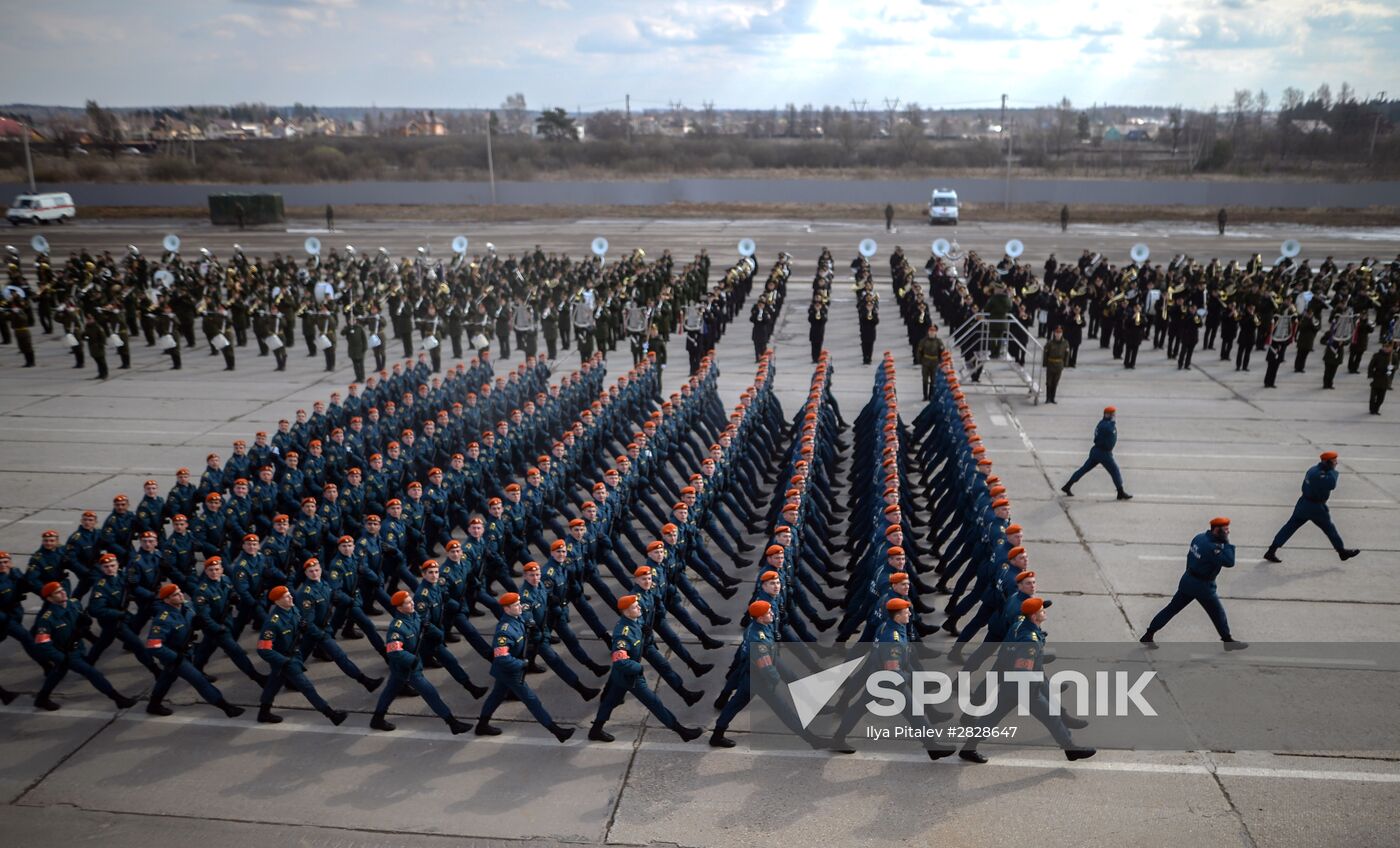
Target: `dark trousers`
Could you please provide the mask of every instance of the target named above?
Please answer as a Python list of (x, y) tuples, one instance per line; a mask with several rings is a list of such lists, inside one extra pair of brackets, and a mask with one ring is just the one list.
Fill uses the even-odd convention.
[(420, 667), (405, 671), (391, 667), (389, 678), (382, 691), (375, 708), (375, 714), (381, 716), (387, 713), (395, 698), (406, 685), (411, 685), (439, 718), (449, 721), (453, 718), (453, 714), (434, 686), (423, 674)]
[(676, 728), (679, 723), (674, 715), (648, 686), (643, 673), (631, 674), (614, 667), (607, 682), (605, 690), (602, 695), (594, 723), (601, 725), (607, 721), (615, 709), (623, 703), (626, 694), (631, 693), (668, 728)]
[(264, 706), (271, 706), (276, 696), (284, 686), (295, 690), (302, 694), (313, 707), (324, 714), (331, 712), (331, 707), (320, 695), (304, 672), (304, 667), (298, 662), (289, 662), (271, 667), (267, 682), (262, 690), (259, 703)]
[(1086, 474), (1097, 466), (1102, 465), (1109, 474), (1117, 490), (1122, 492), (1123, 484), (1120, 471), (1115, 461), (1110, 453), (1101, 452), (1097, 450), (1091, 450), (1088, 458), (1079, 469), (1075, 471), (1066, 485), (1071, 487)]
[(1226, 639), (1230, 638), (1230, 631), (1225, 610), (1218, 597), (1214, 582), (1206, 583), (1193, 577), (1188, 573), (1182, 577), (1176, 592), (1167, 605), (1154, 617), (1149, 625), (1149, 632), (1157, 632), (1194, 601), (1200, 604), (1207, 613), (1221, 638)]
[(41, 701), (49, 698), (57, 686), (70, 670), (86, 678), (101, 693), (115, 700), (117, 693), (105, 676), (83, 658), (81, 654), (75, 651), (54, 665), (47, 673), (36, 700)]
[(161, 703), (178, 677), (187, 681), (206, 702), (216, 705), (224, 702), (223, 694), (186, 658), (181, 655), (176, 662), (165, 664), (162, 673), (158, 678), (150, 696), (150, 702), (154, 704)]
[(1344, 550), (1344, 543), (1330, 516), (1330, 511), (1325, 504), (1319, 504), (1304, 500), (1300, 500), (1289, 519), (1278, 531), (1270, 546), (1275, 549), (1282, 547), (1298, 529), (1310, 522), (1322, 530), (1335, 550), (1339, 553)]
[(506, 698), (507, 693), (512, 694), (523, 704), (538, 723), (547, 728), (554, 726), (554, 721), (538, 697), (523, 679), (507, 678), (503, 679), (498, 677), (483, 704), (478, 725), (488, 723), (495, 711)]

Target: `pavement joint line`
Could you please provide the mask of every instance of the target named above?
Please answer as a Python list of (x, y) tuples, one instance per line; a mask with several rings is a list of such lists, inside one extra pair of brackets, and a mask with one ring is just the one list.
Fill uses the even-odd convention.
[(1228, 805), (1235, 819), (1246, 844), (1252, 848), (1257, 848), (1257, 843), (1242, 812), (1221, 777), (1218, 765), (1209, 752), (1203, 752), (1201, 756), (1209, 765), (1212, 779)]
[[(1220, 774), (1224, 776), (1376, 783), (1400, 783), (1400, 772), (1372, 772), (1136, 762), (1068, 762), (1024, 757), (994, 758), (989, 763), (1001, 767), (1180, 775)], [(34, 713), (30, 708), (0, 707), (0, 714), (39, 715), (56, 718), (74, 718), (105, 721), (89, 740), (118, 720), (161, 725), (175, 724), (277, 733), (315, 733), (363, 738), (377, 738), (364, 728), (291, 722), (269, 725), (205, 715), (190, 716), (150, 717), (142, 713), (66, 708), (59, 713)], [(698, 743), (656, 742), (643, 739), (648, 722), (644, 719), (634, 743), (624, 782), (638, 753), (683, 753), (706, 755), (806, 759), (920, 763), (928, 761), (925, 754), (862, 752), (834, 757), (830, 752), (806, 749), (753, 751), (744, 748), (718, 749)], [(506, 734), (498, 737), (471, 737), (469, 744), (520, 745), (561, 749), (609, 750), (582, 740), (559, 743), (551, 738)], [(435, 742), (460, 740), (447, 731), (401, 729), (382, 737)], [(45, 778), (78, 751), (76, 749), (46, 773)], [(438, 719), (424, 716), (405, 716), (432, 722)], [(21, 803), (22, 795), (11, 803)]]
[[(22, 802), (24, 797), (40, 785), (51, 775), (75, 756), (94, 739), (114, 723), (118, 715), (109, 713), (104, 715), (98, 711), (94, 717), (107, 719), (79, 744), (65, 754), (49, 768), (31, 782), (8, 803), (17, 804)], [(10, 711), (10, 707), (2, 707), (6, 711)]]
[[(1174, 459), (1189, 458), (1243, 460), (1274, 460), (1311, 463), (1315, 461), (1315, 454), (1301, 455), (1273, 455), (1185, 453), (1140, 451), (1114, 451), (1115, 457), (1131, 456), (1136, 457), (1152, 457)], [(1355, 457), (1353, 461), (1372, 463), (1400, 463), (1400, 458), (1390, 457)], [(1086, 452), (1082, 450), (1045, 449), (1038, 452), (1043, 454), (1081, 456)]]

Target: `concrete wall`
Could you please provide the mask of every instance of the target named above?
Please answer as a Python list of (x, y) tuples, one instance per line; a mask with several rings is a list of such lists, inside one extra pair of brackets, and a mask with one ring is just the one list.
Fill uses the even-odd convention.
[[(755, 179), (683, 179), (652, 181), (497, 182), (497, 203), (508, 205), (623, 205), (649, 206), (679, 203), (925, 203), (933, 186), (954, 188), (963, 200), (999, 204), (1005, 197), (1005, 181), (991, 178), (940, 179), (935, 176), (924, 180)], [(1165, 205), (1251, 207), (1360, 207), (1400, 205), (1400, 182), (1343, 183), (1230, 181), (1072, 180), (1012, 180), (1011, 195), (1014, 203)], [(222, 192), (277, 192), (288, 206), (363, 204), (449, 205), (490, 203), (490, 185), (483, 182), (367, 182), (249, 185), (216, 184), (72, 184), (39, 189), (70, 191), (81, 212), (81, 206), (206, 206), (208, 194)], [(9, 184), (2, 187), (7, 199), (24, 190), (19, 184)]]

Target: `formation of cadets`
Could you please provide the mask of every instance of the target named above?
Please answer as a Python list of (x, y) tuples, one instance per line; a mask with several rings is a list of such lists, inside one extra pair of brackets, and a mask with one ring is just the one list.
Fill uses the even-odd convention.
[[(167, 694), (180, 679), (231, 717), (243, 710), (226, 699), (204, 667), (219, 652), (260, 688), (258, 721), (279, 722), (273, 703), (282, 688), (294, 689), (336, 725), (348, 717), (318, 694), (305, 665), (325, 661), (378, 697), (370, 726), (384, 732), (395, 697), (421, 697), (454, 733), (498, 734), (491, 718), (506, 699), (518, 700), (560, 742), (575, 731), (556, 722), (527, 681), (547, 667), (585, 701), (599, 701), (588, 739), (610, 743), (607, 721), (629, 693), (687, 742), (703, 731), (683, 724), (645, 680), (648, 666), (689, 707), (705, 697), (697, 681), (715, 671), (679, 637), (683, 628), (707, 651), (724, 647), (706, 628), (731, 623), (698, 591), (698, 582), (742, 605), (744, 633), (718, 693), (711, 746), (731, 747), (727, 728), (752, 697), (778, 688), (785, 646), (830, 636), (875, 643), (874, 662), (911, 679), (915, 646), (941, 631), (954, 639), (951, 659), (967, 668), (1040, 669), (1048, 610), (1005, 484), (996, 474), (913, 270), (899, 250), (891, 260), (897, 300), (923, 371), (924, 406), (911, 422), (900, 416), (892, 353), (876, 368), (870, 403), (848, 424), (831, 394), (832, 362), (813, 335), (815, 367), (806, 401), (790, 420), (774, 392), (776, 365), (770, 348), (760, 353), (753, 381), (726, 416), (711, 355), (694, 356), (692, 375), (665, 399), (660, 388), (666, 347), (655, 339), (663, 301), (631, 294), (620, 327), (632, 337), (633, 368), (607, 386), (601, 348), (553, 384), (547, 358), (532, 356), (505, 375), (496, 375), (489, 347), (439, 377), (430, 350), (358, 383), (233, 449), (227, 461), (212, 453), (197, 476), (182, 468), (168, 491), (151, 479), (137, 504), (120, 494), (105, 518), (89, 511), (66, 540), (47, 530), (23, 573), (0, 551), (0, 638), (24, 650), (43, 672), (36, 707), (56, 711), (55, 689), (73, 671), (125, 709), (133, 705), (97, 668), (103, 653), (118, 640), (153, 677), (146, 711), (168, 716)], [(947, 319), (1003, 296), (1022, 310), (1036, 293), (1007, 259), (999, 270), (969, 255), (960, 283), (936, 257), (929, 266), (934, 302)], [(637, 252), (608, 270), (591, 260), (574, 266), (582, 287), (566, 300), (576, 343), (606, 345), (595, 324), (610, 292), (664, 279)], [(704, 300), (719, 329), (736, 314), (758, 263), (744, 258)], [(431, 291), (441, 267), (406, 262), (384, 294), (392, 322), (414, 292)], [(1049, 714), (1044, 691), (1034, 691), (1031, 709), (1072, 760), (1095, 754), (1071, 738), (1082, 719)], [(426, 672), (437, 669), (482, 705), (474, 723), (460, 719)], [(823, 250), (809, 318), (815, 335), (825, 320), (834, 263)], [(833, 737), (819, 740), (781, 708), (778, 716), (807, 741), (843, 753), (856, 711), (848, 711)], [(1367, 310), (1394, 321), (1393, 289), (1379, 284), (1342, 295), (1376, 300)], [(1305, 505), (1275, 541), (1271, 554), (1306, 520), (1335, 535), (1324, 509)], [(781, 308), (790, 261), (781, 255), (764, 284), (769, 307)], [(929, 738), (928, 755), (986, 762), (973, 734), (960, 751)], [(860, 309), (877, 307), (868, 261), (853, 262)], [(339, 271), (334, 286), (356, 304), (368, 278)], [(490, 680), (473, 680), (460, 658), (462, 642), (488, 666)], [(379, 658), (366, 670), (339, 643), (361, 638)], [(1336, 481), (1326, 455), (1304, 491), (1330, 489)], [(965, 722), (992, 728), (1006, 715), (1000, 710)], [(1075, 307), (1056, 270), (1053, 297)], [(528, 323), (520, 322), (515, 342), (529, 353)], [(482, 321), (465, 329), (501, 341)], [(1214, 595), (1213, 572), (1208, 586), (1180, 603)], [(929, 710), (923, 717), (931, 726), (949, 718)], [(737, 574), (756, 551), (753, 576)], [(1191, 280), (1189, 261), (1169, 272)], [(1091, 261), (1074, 278), (1100, 273)]]
[(223, 355), (226, 370), (235, 370), (237, 352), (254, 344), (282, 372), (293, 350), (303, 344), (308, 358), (324, 359), (325, 371), (336, 370), (338, 350), (349, 359), (357, 382), (385, 368), (392, 340), (407, 358), (422, 350), (438, 373), (448, 344), (453, 360), (491, 345), (503, 357), (514, 348), (552, 360), (573, 344), (584, 361), (596, 350), (612, 352), (625, 342), (636, 361), (652, 350), (665, 365), (668, 339), (684, 331), (691, 372), (737, 313), (749, 293), (757, 265), (751, 257), (740, 260), (711, 287), (710, 258), (704, 250), (679, 268), (668, 250), (651, 262), (640, 248), (616, 262), (546, 253), (539, 248), (514, 256), (457, 254), (446, 263), (424, 252), (394, 261), (387, 250), (365, 251), (348, 246), (302, 259), (277, 253), (269, 261), (236, 248), (225, 260), (203, 248), (196, 259), (168, 251), (154, 261), (131, 245), (124, 256), (78, 250), (61, 263), (44, 253), (36, 254), (27, 270), (17, 248), (6, 247), (7, 283), (0, 320), (0, 344), (15, 343), (27, 368), (36, 364), (36, 327), (72, 354), (75, 369), (91, 360), (98, 380), (109, 377), (108, 356), (130, 369), (135, 338), (169, 357), (172, 369), (182, 368), (182, 356), (203, 343), (211, 356)]

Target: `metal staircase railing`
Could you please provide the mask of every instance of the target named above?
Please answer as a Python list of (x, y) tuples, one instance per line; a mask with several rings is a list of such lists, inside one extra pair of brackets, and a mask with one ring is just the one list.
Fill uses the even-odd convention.
[[(979, 383), (988, 366), (994, 363), (1007, 363), (1020, 381), (1027, 386), (1029, 398), (1038, 405), (1044, 384), (1044, 345), (1035, 335), (1033, 329), (1024, 325), (1016, 317), (992, 318), (984, 312), (978, 312), (956, 329), (951, 337), (953, 345), (963, 356), (962, 377)], [(1014, 347), (1021, 343), (1012, 331), (1018, 329), (1024, 339), (1025, 364), (1018, 362), (1014, 355)]]

